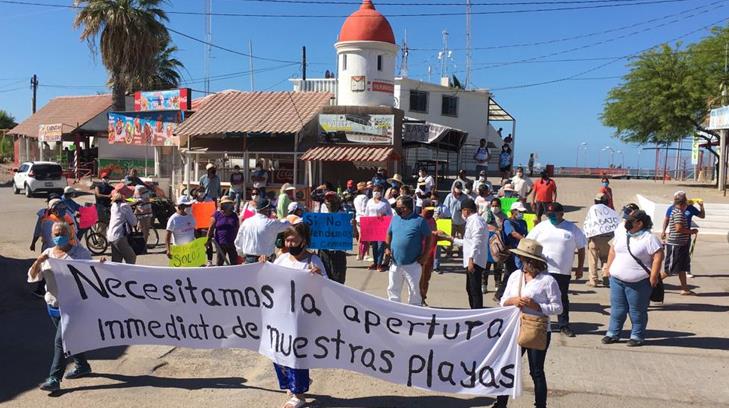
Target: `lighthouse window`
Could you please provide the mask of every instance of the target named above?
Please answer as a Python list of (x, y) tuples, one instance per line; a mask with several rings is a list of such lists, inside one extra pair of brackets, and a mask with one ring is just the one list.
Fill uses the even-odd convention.
[(427, 113), (428, 109), (428, 92), (415, 90), (410, 90), (410, 111), (416, 112)]
[(442, 116), (449, 116), (458, 117), (458, 97), (449, 95), (442, 95)]
[(382, 71), (382, 55), (378, 55), (377, 58), (377, 69), (378, 71)]
[(342, 71), (347, 70), (347, 54), (343, 54), (342, 57)]

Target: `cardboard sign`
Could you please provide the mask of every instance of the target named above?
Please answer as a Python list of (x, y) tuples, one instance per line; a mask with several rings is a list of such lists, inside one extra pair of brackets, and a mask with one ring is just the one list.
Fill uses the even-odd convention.
[(303, 216), (303, 221), (309, 225), (311, 233), (311, 241), (308, 248), (315, 249), (342, 250), (346, 251), (352, 249), (353, 240), (352, 227), (352, 215), (345, 213), (305, 213)]
[(595, 236), (613, 232), (616, 230), (621, 221), (621, 218), (616, 211), (603, 204), (598, 204), (591, 206), (583, 224), (583, 230), (587, 239)]
[(385, 241), (387, 233), (392, 217), (388, 216), (379, 217), (373, 216), (362, 216), (360, 219), (360, 237), (361, 241), (368, 242)]
[[(450, 235), (452, 234), (452, 219), (436, 219), (436, 229)], [(438, 241), (437, 244), (439, 246), (449, 246), (452, 244), (448, 241)]]
[(79, 213), (79, 219), (78, 223), (79, 225), (79, 229), (87, 229), (94, 225), (98, 220), (98, 215), (97, 210), (95, 205), (80, 207), (78, 211)]
[(170, 246), (171, 257), (168, 264), (171, 267), (199, 267), (206, 264), (207, 259), (205, 245), (207, 238), (205, 237), (200, 237), (189, 243), (180, 245), (174, 245)]
[(211, 219), (216, 210), (216, 201), (209, 201), (207, 202), (194, 202), (191, 207), (192, 215), (195, 220), (195, 229), (205, 229), (209, 228), (211, 223)]

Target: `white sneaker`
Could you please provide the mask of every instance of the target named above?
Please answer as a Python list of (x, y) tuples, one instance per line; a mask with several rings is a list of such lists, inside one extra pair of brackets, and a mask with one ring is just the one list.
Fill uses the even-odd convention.
[(694, 278), (694, 275), (689, 273), (687, 273), (686, 276), (688, 278)]
[(364, 256), (364, 261), (367, 262), (374, 262), (374, 258), (371, 256), (366, 256), (365, 258)]
[(212, 267), (213, 265), (212, 261), (207, 261), (207, 262), (206, 266), (208, 267)]

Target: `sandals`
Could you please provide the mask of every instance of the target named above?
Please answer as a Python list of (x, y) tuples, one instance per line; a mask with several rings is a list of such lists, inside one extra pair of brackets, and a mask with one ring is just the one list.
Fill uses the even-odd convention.
[(280, 408), (300, 408), (304, 406), (305, 402), (303, 399), (300, 399), (295, 396), (293, 396)]
[(680, 293), (680, 295), (685, 296), (696, 296), (696, 293), (690, 290), (682, 290)]

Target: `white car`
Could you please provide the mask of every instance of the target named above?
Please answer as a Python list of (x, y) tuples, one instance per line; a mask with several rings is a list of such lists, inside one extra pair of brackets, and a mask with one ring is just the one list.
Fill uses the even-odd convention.
[(63, 174), (63, 169), (58, 163), (52, 162), (38, 161), (36, 162), (28, 162), (22, 163), (18, 169), (14, 169), (15, 174), (13, 180), (13, 190), (15, 194), (19, 194), (22, 190), (27, 197), (31, 197), (35, 194), (42, 192), (50, 193), (53, 192), (63, 193), (64, 188), (67, 186), (67, 181)]

